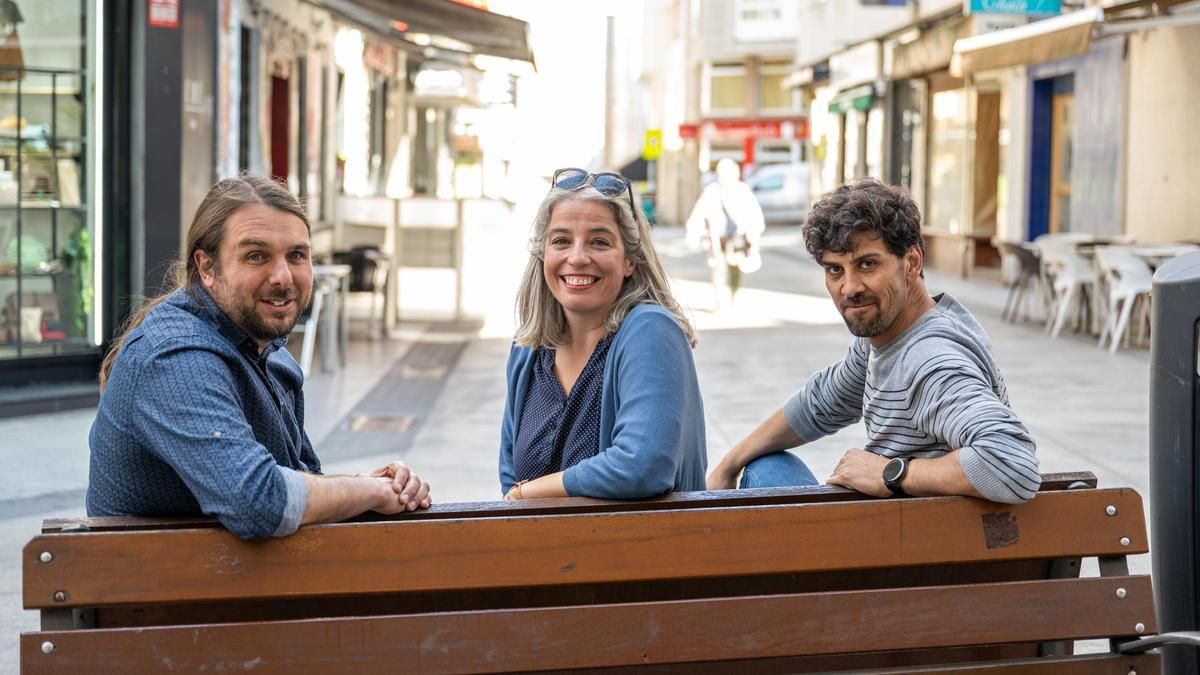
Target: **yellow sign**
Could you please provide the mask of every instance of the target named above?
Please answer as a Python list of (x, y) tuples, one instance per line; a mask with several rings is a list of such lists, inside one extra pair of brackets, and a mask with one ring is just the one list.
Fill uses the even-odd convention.
[(662, 151), (662, 133), (661, 129), (647, 129), (645, 132), (644, 143), (642, 153), (642, 158), (646, 160), (656, 160), (660, 158)]

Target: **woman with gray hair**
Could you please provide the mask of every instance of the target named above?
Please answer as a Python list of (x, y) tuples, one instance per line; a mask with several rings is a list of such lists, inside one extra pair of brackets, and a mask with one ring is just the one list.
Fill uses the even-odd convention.
[(704, 490), (707, 457), (703, 406), (691, 350), (696, 341), (693, 327), (672, 295), (666, 273), (650, 239), (649, 225), (635, 204), (630, 182), (620, 174), (569, 168), (556, 171), (534, 222), (529, 261), (517, 298), (518, 328), (507, 366), (507, 397), (502, 425), (499, 472), (504, 499), (576, 496), (634, 500), (672, 491)]

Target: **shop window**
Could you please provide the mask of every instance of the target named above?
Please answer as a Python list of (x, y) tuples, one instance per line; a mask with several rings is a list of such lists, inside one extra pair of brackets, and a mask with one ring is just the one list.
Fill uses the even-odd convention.
[(913, 79), (896, 83), (889, 98), (893, 122), (891, 126), (891, 150), (887, 178), (888, 182), (903, 187), (921, 204), (924, 188), (921, 170), (924, 164), (925, 136), (925, 126), (922, 112), (926, 95), (925, 81)]
[(711, 67), (708, 81), (709, 85), (708, 112), (712, 114), (719, 115), (744, 115), (746, 111), (746, 90), (745, 67), (739, 63), (729, 65), (715, 65)]
[(388, 139), (387, 120), (389, 80), (384, 76), (376, 75), (374, 85), (371, 89), (369, 143), (369, 180), (375, 194), (383, 194), (386, 186), (386, 171), (388, 155), (387, 146)]
[(882, 107), (877, 105), (866, 112), (865, 137), (864, 141), (865, 149), (865, 175), (878, 179), (883, 179), (883, 144), (884, 114)]
[(843, 140), (844, 183), (850, 183), (864, 176), (865, 167), (863, 162), (861, 146), (863, 141), (863, 125), (861, 121), (862, 113), (852, 109), (844, 115)]
[(963, 230), (961, 218), (967, 132), (967, 95), (962, 89), (935, 92), (932, 97), (932, 118), (930, 138), (927, 221), (931, 228), (958, 234)]
[(784, 81), (791, 69), (790, 63), (765, 63), (761, 68), (759, 80), (759, 97), (758, 104), (760, 113), (766, 115), (784, 115), (793, 112), (792, 92), (784, 87)]
[(94, 220), (91, 213), (89, 116), (94, 106), (89, 92), (86, 32), (88, 3), (49, 0), (0, 2), (0, 359), (53, 356), (97, 349), (93, 262), (96, 258)]

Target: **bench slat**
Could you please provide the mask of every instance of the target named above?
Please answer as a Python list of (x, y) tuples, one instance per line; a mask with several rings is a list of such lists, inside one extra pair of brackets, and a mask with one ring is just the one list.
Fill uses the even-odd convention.
[[(994, 644), (998, 643), (1132, 636), (1138, 622), (1150, 633), (1157, 631), (1149, 576), (1132, 576), (812, 594), (750, 597), (594, 606), (153, 628), (27, 633), (21, 639), (23, 672), (153, 673), (173, 669), (192, 672), (252, 663), (255, 673), (288, 673), (318, 665), (325, 670), (353, 668), (356, 674), (394, 672), (399, 665), (414, 672), (494, 672), (674, 663)], [(50, 655), (42, 652), (44, 641), (55, 645)]]
[[(111, 605), (87, 610), (94, 628), (109, 628), (304, 619), (314, 617), (342, 617), (411, 614), (434, 612), (611, 604), (761, 595), (768, 595), (1001, 582), (1078, 577), (1078, 565), (1054, 577), (1047, 560), (1005, 561), (1006, 562), (799, 574), (789, 574), (548, 586), (538, 587), (415, 592), (311, 598), (261, 599), (250, 601), (186, 602), (146, 605)], [(57, 625), (44, 625), (44, 629), (57, 629)]]
[[(805, 487), (790, 487), (672, 493), (645, 500), (633, 501), (619, 501), (584, 498), (541, 499), (512, 502), (499, 501), (434, 504), (430, 509), (393, 516), (368, 514), (352, 520), (359, 522), (400, 521), (456, 518), (511, 517), (515, 515), (538, 515), (678, 509), (871, 500), (867, 495), (836, 486), (821, 485)], [(43, 520), (43, 533), (53, 533), (68, 528), (82, 525), (93, 531), (144, 529), (185, 529), (201, 527), (220, 528), (219, 522), (210, 518), (81, 517)], [(1095, 489), (1098, 479), (1090, 472), (1043, 474), (1040, 492), (1066, 490), (1069, 486), (1082, 484)]]
[(1047, 657), (1015, 661), (1007, 663), (965, 663), (892, 669), (848, 672), (844, 675), (943, 675), (947, 673), (972, 672), (1002, 675), (1162, 675), (1161, 657), (1156, 654), (1144, 654), (1133, 657), (1114, 654), (1097, 654), (1062, 657)]
[[(1128, 656), (1106, 653), (1058, 657), (1021, 657), (1032, 652), (1020, 650), (1026, 645), (993, 645), (993, 646), (818, 656), (789, 657), (687, 664), (687, 675), (725, 675), (732, 672), (741, 675), (782, 675), (794, 673), (838, 672), (842, 675), (942, 675), (967, 671), (1010, 675), (1162, 675), (1161, 657), (1157, 654), (1143, 654)], [(622, 675), (635, 672), (639, 675), (674, 675), (680, 671), (678, 663), (661, 665), (543, 671), (545, 675)], [(898, 662), (910, 665), (892, 668), (881, 665)]]
[[(739, 507), (671, 511), (329, 525), (303, 528), (291, 538), (248, 543), (220, 530), (40, 534), (24, 548), (24, 606), (28, 609), (219, 600), (312, 597), (415, 591), (517, 587), (883, 568), (972, 562), (1145, 553), (1148, 549), (1141, 498), (1133, 489), (1051, 491), (1021, 505), (1002, 505), (966, 498), (889, 499), (815, 505)], [(38, 562), (42, 552), (52, 554), (52, 563)], [(1116, 516), (1105, 515), (1107, 506), (1116, 506)]]

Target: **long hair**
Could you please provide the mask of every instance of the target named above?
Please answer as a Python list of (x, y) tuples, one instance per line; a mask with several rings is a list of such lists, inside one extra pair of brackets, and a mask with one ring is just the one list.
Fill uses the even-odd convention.
[(100, 390), (104, 389), (115, 361), (129, 333), (140, 325), (153, 309), (179, 289), (184, 289), (197, 298), (202, 286), (199, 269), (195, 261), (195, 251), (203, 251), (219, 270), (218, 252), (225, 235), (225, 224), (231, 214), (247, 205), (262, 204), (298, 217), (310, 229), (308, 218), (303, 206), (282, 184), (263, 176), (243, 174), (238, 176), (222, 179), (210, 188), (198, 207), (188, 231), (186, 245), (181, 251), (181, 257), (172, 264), (167, 276), (171, 284), (167, 291), (147, 301), (127, 319), (101, 364), (99, 375)]
[(552, 188), (539, 207), (529, 244), (529, 259), (516, 300), (517, 327), (515, 343), (524, 347), (557, 347), (567, 343), (569, 336), (565, 313), (547, 286), (543, 274), (545, 238), (553, 210), (558, 203), (571, 199), (582, 199), (604, 203), (612, 210), (624, 246), (626, 258), (634, 263), (633, 274), (624, 280), (622, 288), (606, 319), (606, 327), (610, 333), (616, 332), (631, 309), (639, 303), (659, 304), (676, 318), (692, 346), (696, 345), (695, 329), (670, 290), (669, 278), (651, 241), (648, 223), (643, 214), (632, 209), (625, 193), (609, 197), (588, 186), (577, 190)]

